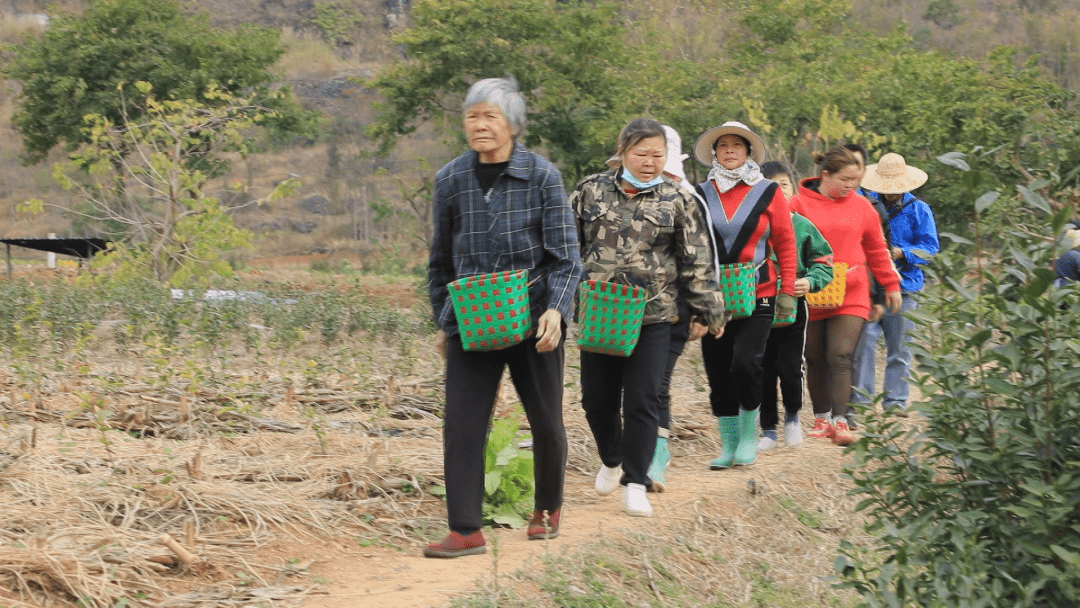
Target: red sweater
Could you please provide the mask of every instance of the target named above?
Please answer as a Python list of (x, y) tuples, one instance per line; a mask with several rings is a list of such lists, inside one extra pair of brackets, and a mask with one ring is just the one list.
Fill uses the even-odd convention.
[(833, 247), (834, 262), (844, 262), (848, 264), (844, 302), (841, 307), (833, 309), (810, 308), (808, 320), (815, 321), (838, 315), (851, 315), (869, 319), (870, 304), (868, 267), (876, 280), (885, 287), (887, 293), (900, 292), (900, 279), (891, 259), (882, 231), (880, 217), (867, 199), (855, 192), (839, 199), (831, 199), (807, 187), (810, 183), (820, 181), (816, 176), (803, 180), (790, 202), (792, 210), (810, 220)]
[[(774, 195), (765, 212), (756, 218), (757, 223), (750, 238), (741, 250), (729, 253), (727, 257), (720, 259), (720, 263), (751, 262), (758, 264), (765, 262), (768, 278), (759, 277), (756, 293), (757, 298), (777, 296), (777, 265), (769, 256), (766, 245), (774, 251), (779, 264), (780, 293), (794, 296), (794, 284), (797, 269), (795, 237), (788, 205), (781, 190), (776, 187)], [(699, 186), (703, 188), (713, 188), (720, 198), (727, 218), (733, 217), (752, 187), (740, 181), (734, 188), (723, 193), (717, 191), (714, 183), (710, 180)], [(713, 218), (714, 223), (719, 218)]]

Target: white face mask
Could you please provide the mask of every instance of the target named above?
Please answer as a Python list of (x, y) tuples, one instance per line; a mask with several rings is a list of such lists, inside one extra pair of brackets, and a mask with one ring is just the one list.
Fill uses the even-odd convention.
[(663, 182), (663, 175), (659, 175), (649, 182), (642, 182), (635, 177), (628, 171), (624, 168), (622, 172), (621, 179), (632, 185), (635, 189), (642, 190), (656, 186)]

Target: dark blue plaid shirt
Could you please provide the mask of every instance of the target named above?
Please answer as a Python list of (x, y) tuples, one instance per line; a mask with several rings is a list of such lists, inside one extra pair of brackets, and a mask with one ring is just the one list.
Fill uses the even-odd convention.
[(434, 189), (434, 233), (429, 262), (429, 293), (437, 325), (451, 335), (458, 333), (456, 319), (448, 298), (447, 284), (460, 278), (508, 270), (529, 269), (531, 314), (534, 325), (541, 314), (551, 308), (557, 309), (566, 321), (571, 315), (575, 292), (583, 275), (574, 217), (568, 204), (560, 172), (550, 162), (515, 143), (506, 171), (497, 178), (485, 197), (475, 176), (478, 154), (470, 150), (445, 165), (436, 175)]

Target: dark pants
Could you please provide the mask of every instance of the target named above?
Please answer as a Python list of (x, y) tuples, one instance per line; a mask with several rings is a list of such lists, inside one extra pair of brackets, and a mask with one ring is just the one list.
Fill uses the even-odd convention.
[(795, 417), (801, 409), (803, 396), (804, 357), (803, 357), (807, 319), (807, 309), (804, 297), (797, 300), (797, 309), (795, 322), (789, 326), (773, 326), (768, 337), (763, 361), (764, 375), (760, 417), (760, 425), (763, 430), (775, 430), (778, 424), (777, 403), (777, 379), (780, 386), (779, 392), (783, 402), (786, 418), (790, 419)]
[(670, 430), (670, 404), (671, 400), (670, 391), (671, 381), (674, 369), (689, 337), (690, 310), (681, 298), (677, 300), (679, 313), (679, 320), (674, 323), (670, 324), (671, 334), (666, 370), (662, 379), (659, 398), (658, 423), (659, 427)]
[(535, 495), (535, 509), (552, 512), (561, 508), (567, 455), (567, 440), (562, 415), (564, 350), (563, 342), (552, 353), (537, 353), (535, 338), (502, 350), (483, 352), (465, 352), (457, 335), (447, 339), (446, 358), (446, 405), (444, 417), (444, 467), (449, 528), (460, 532), (481, 528), (485, 467), (485, 446), (498, 385), (505, 367), (509, 367), (511, 379), (524, 407), (533, 438)]
[(830, 413), (833, 417), (846, 416), (848, 411), (848, 402), (852, 393), (852, 373), (855, 350), (866, 320), (850, 315), (836, 315), (822, 320), (807, 323), (805, 351), (807, 366), (807, 385), (815, 415), (822, 417)]
[(581, 352), (581, 367), (582, 405), (604, 466), (612, 467), (622, 464), (623, 474), (620, 483), (648, 484), (647, 472), (656, 444), (660, 385), (668, 358), (671, 329), (667, 323), (654, 323), (642, 327), (638, 343), (629, 357)]
[(710, 402), (713, 415), (719, 417), (738, 416), (740, 409), (750, 411), (755, 410), (761, 402), (763, 387), (763, 362), (765, 346), (772, 324), (774, 313), (773, 298), (758, 299), (758, 304), (750, 317), (729, 321), (722, 336), (718, 339), (709, 334), (702, 338), (702, 348), (703, 360), (710, 387)]

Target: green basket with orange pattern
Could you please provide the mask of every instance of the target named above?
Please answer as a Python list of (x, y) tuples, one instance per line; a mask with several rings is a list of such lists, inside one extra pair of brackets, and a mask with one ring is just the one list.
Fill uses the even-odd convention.
[(646, 302), (646, 291), (640, 287), (594, 280), (585, 280), (578, 287), (578, 311), (579, 329), (578, 346), (582, 351), (627, 357), (632, 353), (637, 344)]
[(720, 290), (724, 296), (725, 308), (730, 319), (739, 319), (751, 316), (756, 305), (757, 279), (757, 266), (749, 261), (744, 263), (726, 264), (719, 265), (718, 274), (718, 282)]
[(528, 290), (528, 270), (498, 272), (459, 279), (447, 285), (457, 321), (463, 348), (467, 351), (486, 351), (502, 349), (522, 342), (530, 335), (532, 328)]

